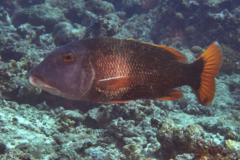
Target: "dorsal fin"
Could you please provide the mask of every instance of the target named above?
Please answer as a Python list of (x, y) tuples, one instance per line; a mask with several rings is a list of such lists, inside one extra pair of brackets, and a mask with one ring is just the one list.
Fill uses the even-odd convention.
[(168, 51), (176, 57), (178, 62), (185, 63), (187, 60), (186, 56), (184, 55), (180, 52), (170, 47), (160, 45), (156, 45), (156, 46), (164, 49)]
[[(172, 54), (176, 57), (177, 61), (183, 63), (187, 62), (187, 59), (185, 55), (184, 55), (180, 52), (173, 48), (165, 46), (153, 44), (151, 43), (140, 41), (139, 40), (138, 42), (142, 43), (147, 44), (158, 47), (162, 48), (170, 52), (170, 54)], [(138, 40), (134, 40), (136, 39), (128, 38), (130, 39), (126, 39), (132, 41), (136, 41)]]

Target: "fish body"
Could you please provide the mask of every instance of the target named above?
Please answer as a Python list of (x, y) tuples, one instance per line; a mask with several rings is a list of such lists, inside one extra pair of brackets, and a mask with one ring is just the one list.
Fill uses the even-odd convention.
[(73, 42), (60, 47), (55, 50), (46, 57), (41, 63), (31, 70), (29, 80), (31, 84), (55, 95), (61, 96), (69, 99), (76, 100), (96, 102), (109, 102), (113, 103), (124, 102), (139, 99), (149, 99), (176, 100), (181, 98), (182, 94), (180, 90), (174, 88), (186, 85), (191, 86), (199, 101), (202, 105), (206, 105), (213, 100), (215, 91), (215, 78), (222, 64), (222, 53), (220, 45), (216, 42), (211, 45), (193, 64), (186, 64), (186, 57), (178, 51), (172, 48), (138, 41), (130, 39), (106, 38), (93, 38)]

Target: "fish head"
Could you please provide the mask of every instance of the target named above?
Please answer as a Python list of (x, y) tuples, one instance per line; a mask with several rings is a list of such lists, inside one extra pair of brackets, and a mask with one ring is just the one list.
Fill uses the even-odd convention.
[(54, 95), (60, 96), (68, 99), (75, 100), (82, 100), (83, 97), (89, 90), (91, 88), (94, 77), (94, 71), (91, 64), (89, 56), (88, 57), (86, 53), (86, 49), (82, 45), (75, 43), (71, 43), (61, 47), (55, 50), (51, 53), (39, 64), (30, 71), (29, 76), (29, 80), (32, 85), (48, 92)]

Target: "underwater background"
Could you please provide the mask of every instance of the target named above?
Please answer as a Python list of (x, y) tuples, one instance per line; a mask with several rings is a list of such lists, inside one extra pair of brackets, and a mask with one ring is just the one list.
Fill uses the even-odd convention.
[[(0, 0), (0, 160), (31, 160), (35, 159), (54, 160), (173, 160), (216, 160), (220, 159), (235, 160), (240, 158), (240, 42), (240, 0), (235, 0)], [(28, 71), (39, 63), (52, 51), (57, 47), (76, 40), (94, 37), (108, 37), (131, 38), (141, 41), (173, 47), (188, 57), (188, 63), (193, 62), (212, 42), (218, 41), (222, 47), (224, 59), (222, 67), (216, 79), (216, 92), (214, 101), (208, 106), (202, 106), (198, 101), (191, 88), (187, 86), (180, 87), (184, 94), (183, 99), (176, 101), (138, 100), (133, 102), (118, 104), (102, 104), (67, 100), (50, 94), (31, 85), (28, 80)]]

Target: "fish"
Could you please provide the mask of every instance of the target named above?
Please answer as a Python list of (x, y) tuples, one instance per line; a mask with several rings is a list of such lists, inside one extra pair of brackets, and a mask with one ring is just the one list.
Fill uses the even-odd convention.
[(163, 100), (180, 100), (183, 96), (182, 91), (176, 88), (186, 85), (191, 87), (201, 105), (205, 106), (212, 102), (214, 98), (216, 88), (215, 83), (215, 79), (221, 67), (223, 60), (223, 55), (221, 47), (218, 42), (214, 42), (192, 63), (187, 63), (187, 58), (181, 53), (175, 49), (170, 47), (138, 41), (133, 39), (124, 39), (108, 37), (92, 38), (75, 41), (59, 47), (52, 52), (39, 64), (29, 71), (29, 81), (32, 85), (48, 92), (54, 95), (60, 96), (68, 99), (101, 103), (121, 103), (140, 99)]

